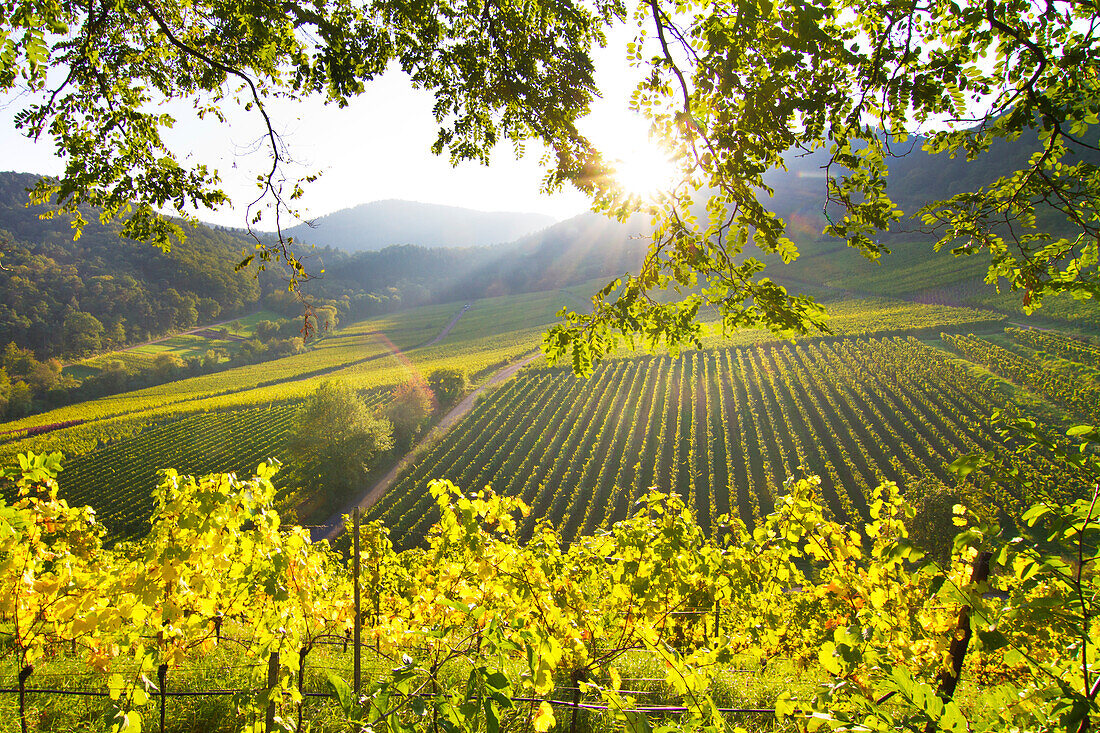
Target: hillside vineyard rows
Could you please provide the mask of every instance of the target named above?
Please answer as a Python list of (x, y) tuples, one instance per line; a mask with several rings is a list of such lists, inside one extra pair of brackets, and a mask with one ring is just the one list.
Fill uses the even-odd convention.
[(1019, 384), (1025, 385), (1052, 400), (1066, 405), (1077, 412), (1086, 420), (1094, 420), (1100, 416), (1100, 390), (1082, 385), (1080, 381), (1037, 368), (1037, 364), (1032, 360), (978, 337), (944, 334), (943, 339), (969, 359), (987, 365), (994, 373)]
[[(174, 382), (65, 407), (3, 424), (10, 435), (0, 436), (0, 463), (12, 464), (19, 452), (61, 450), (70, 458), (125, 440), (138, 439), (143, 431), (194, 415), (220, 411), (247, 411), (280, 402), (301, 401), (314, 392), (322, 380), (337, 380), (367, 395), (387, 391), (410, 376), (406, 365), (394, 357), (378, 335), (382, 332), (397, 349), (408, 349), (440, 328), (434, 322), (450, 320), (454, 306), (425, 308), (397, 317), (360, 322), (326, 338), (309, 353)], [(530, 341), (537, 333), (529, 327), (527, 333), (496, 333), (484, 327), (456, 341), (414, 351), (420, 372), (453, 365), (475, 376), (489, 372), (531, 350)], [(73, 426), (44, 435), (24, 436), (25, 430), (66, 421), (81, 421)], [(171, 467), (156, 455), (149, 455), (148, 461), (160, 461), (160, 468)], [(143, 486), (148, 493), (153, 484)], [(426, 332), (424, 318), (430, 321)]]
[(1014, 340), (1057, 355), (1063, 358), (1100, 369), (1100, 348), (1081, 339), (1056, 332), (1033, 329), (1009, 328), (1005, 330)]
[(417, 545), (439, 515), (424, 487), (431, 478), (445, 478), (472, 491), (485, 486), (533, 505), (522, 534), (530, 537), (537, 519), (546, 518), (568, 542), (628, 517), (635, 500), (650, 487), (681, 494), (705, 532), (714, 532), (719, 516), (730, 513), (751, 527), (772, 511), (786, 477), (819, 474), (828, 511), (840, 522), (857, 522), (868, 518), (868, 492), (886, 478), (908, 486), (918, 477), (953, 484), (946, 464), (964, 452), (991, 449), (997, 442), (987, 418), (1003, 401), (958, 360), (912, 338), (846, 339), (686, 353), (680, 357), (658, 356), (610, 361), (599, 367), (591, 379), (582, 382), (563, 369), (536, 369), (524, 374), (483, 401), (455, 431), (408, 470), (369, 515), (384, 520), (399, 547)]
[[(95, 506), (99, 520), (112, 529), (113, 536), (134, 537), (145, 534), (153, 508), (149, 487), (157, 485), (159, 472), (166, 466), (172, 466), (182, 473), (194, 475), (234, 471), (245, 477), (259, 464), (285, 452), (288, 435), (294, 430), (301, 407), (301, 402), (290, 402), (266, 407), (192, 415), (142, 432), (132, 439), (110, 444), (70, 460), (59, 478), (59, 485), (71, 504)], [(376, 390), (369, 394), (366, 403), (371, 409), (381, 405), (388, 393)]]
[[(1009, 328), (1002, 337), (1003, 317), (993, 312), (876, 298), (848, 298), (829, 304), (837, 337), (786, 342), (757, 331), (705, 337), (710, 348), (679, 357), (623, 355), (602, 365), (590, 381), (577, 380), (561, 369), (535, 367), (488, 394), (471, 414), (411, 463), (369, 514), (390, 526), (399, 547), (418, 545), (437, 516), (425, 489), (432, 478), (446, 478), (471, 491), (486, 486), (533, 504), (523, 532), (530, 537), (536, 518), (547, 517), (569, 541), (628, 516), (637, 497), (650, 486), (682, 494), (707, 533), (726, 512), (752, 525), (770, 512), (788, 477), (820, 475), (830, 513), (843, 522), (867, 517), (866, 491), (886, 478), (905, 486), (954, 485), (946, 465), (960, 454), (996, 445), (988, 417), (1007, 397), (973, 374), (971, 365), (910, 337), (886, 336), (906, 332), (943, 346), (1089, 421), (1096, 421), (1096, 381), (1044, 370), (1050, 358), (1087, 365), (1097, 358), (1095, 344), (1055, 332)], [(438, 367), (455, 367), (477, 379), (525, 352), (566, 297), (560, 292), (481, 300), (472, 307), (434, 306), (344, 326), (306, 354), (101, 399), (9, 423), (11, 429), (80, 418), (82, 423), (25, 439), (16, 434), (0, 443), (0, 458), (11, 464), (19, 451), (61, 449), (66, 455), (59, 487), (72, 505), (91, 504), (112, 537), (132, 538), (144, 533), (159, 470), (172, 467), (183, 473), (244, 472), (270, 457), (294, 465), (289, 443), (302, 400), (327, 378), (360, 390), (371, 409), (379, 408), (394, 385), (409, 377), (408, 364), (423, 375)], [(433, 346), (432, 340), (457, 313), (461, 315), (447, 339)], [(965, 332), (976, 329), (1013, 350)], [(411, 362), (393, 358), (390, 348), (400, 348)]]

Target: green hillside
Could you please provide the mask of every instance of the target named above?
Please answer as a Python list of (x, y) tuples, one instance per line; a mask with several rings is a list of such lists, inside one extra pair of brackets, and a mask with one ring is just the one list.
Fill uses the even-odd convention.
[[(299, 404), (324, 380), (337, 380), (369, 395), (371, 406), (381, 405), (391, 389), (415, 374), (425, 375), (438, 368), (458, 367), (476, 382), (495, 369), (533, 350), (541, 331), (575, 295), (567, 292), (555, 292), (475, 301), (465, 312), (461, 303), (427, 307), (349, 325), (324, 338), (307, 353), (72, 405), (26, 418), (0, 423), (0, 462), (11, 464), (18, 452), (62, 450), (71, 469), (61, 476), (62, 494), (73, 502), (92, 504), (112, 533), (137, 533), (151, 508), (147, 498), (161, 468), (204, 473), (215, 469), (249, 471), (261, 460), (273, 457), (293, 464), (287, 445)], [(458, 313), (463, 315), (448, 336), (428, 346)], [(32, 434), (38, 428), (72, 422), (78, 423), (39, 435)]]
[[(241, 315), (256, 306), (262, 291), (254, 273), (233, 271), (252, 245), (239, 234), (202, 226), (186, 228), (187, 238), (165, 253), (148, 245), (119, 238), (117, 225), (100, 225), (95, 214), (77, 241), (66, 218), (41, 219), (46, 207), (27, 207), (27, 190), (39, 177), (22, 173), (0, 172), (0, 293), (0, 345), (10, 342), (34, 350), (40, 359), (62, 355), (67, 356), (140, 341), (225, 317)], [(78, 330), (75, 313), (94, 317), (93, 326)]]

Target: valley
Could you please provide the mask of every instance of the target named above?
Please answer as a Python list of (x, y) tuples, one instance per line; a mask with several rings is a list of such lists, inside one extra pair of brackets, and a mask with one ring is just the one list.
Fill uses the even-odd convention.
[[(221, 338), (225, 353), (204, 372), (43, 410), (0, 423), (0, 463), (13, 466), (21, 453), (61, 451), (56, 496), (66, 507), (91, 507), (99, 540), (74, 540), (74, 553), (101, 540), (113, 566), (92, 558), (91, 586), (139, 587), (165, 572), (189, 599), (204, 585), (236, 589), (206, 593), (197, 616), (183, 599), (168, 649), (177, 663), (162, 668), (181, 698), (167, 702), (168, 731), (231, 730), (250, 712), (230, 712), (210, 688), (248, 690), (273, 663), (257, 643), (298, 651), (295, 681), (311, 697), (277, 703), (323, 730), (342, 731), (339, 682), (361, 675), (372, 689), (394, 683), (393, 656), (463, 649), (464, 660), (487, 652), (462, 640), (486, 608), (513, 621), (487, 634), (505, 646), (521, 628), (558, 638), (533, 609), (564, 602), (577, 666), (586, 654), (612, 655), (615, 666), (596, 666), (602, 693), (585, 692), (586, 712), (569, 711), (572, 681), (555, 674), (530, 687), (504, 687), (497, 714), (526, 730), (550, 709), (591, 732), (612, 725), (616, 689), (630, 689), (633, 709), (657, 721), (691, 704), (662, 670), (689, 672), (712, 638), (763, 645), (770, 657), (729, 657), (705, 682), (724, 719), (767, 731), (783, 706), (808, 699), (826, 678), (815, 665), (821, 639), (833, 634), (813, 609), (843, 584), (857, 583), (857, 564), (810, 577), (796, 555), (821, 542), (850, 558), (922, 551), (946, 563), (962, 504), (968, 521), (1012, 526), (1040, 498), (1070, 501), (1089, 492), (1087, 478), (1066, 474), (1056, 452), (1073, 447), (1063, 436), (1073, 424), (1100, 422), (1100, 345), (1091, 326), (1096, 308), (1074, 302), (1028, 317), (975, 283), (975, 272), (903, 243), (896, 260), (870, 265), (822, 242), (807, 242), (804, 258), (776, 273), (790, 291), (811, 294), (826, 306), (828, 331), (786, 337), (757, 328), (729, 331), (705, 308), (699, 348), (636, 350), (621, 346), (584, 379), (537, 353), (542, 337), (563, 308), (582, 311), (627, 249), (593, 259), (601, 278), (576, 280), (591, 269), (565, 267), (568, 252), (529, 284), (551, 279), (552, 289), (494, 294), (483, 273), (461, 275), (470, 292), (457, 300), (404, 307), (396, 301), (374, 316), (359, 317), (352, 298), (319, 297), (331, 327), (317, 330), (290, 354), (242, 364), (237, 349), (292, 325), (271, 309), (126, 350), (104, 352), (65, 367), (84, 379), (115, 370), (149, 370), (164, 353), (192, 365)], [(461, 392), (428, 402), (402, 447), (395, 443), (330, 486), (303, 447), (303, 426), (318, 394), (337, 385), (355, 397), (346, 409), (390, 423), (403, 415), (400, 404), (441, 374), (461, 376)], [(115, 715), (116, 703), (62, 710), (66, 688), (82, 694), (102, 688), (102, 674), (88, 667), (145, 602), (135, 597), (111, 608), (94, 606), (95, 629), (41, 637), (47, 659), (32, 673), (31, 713), (47, 731)], [(367, 573), (365, 629), (375, 636), (355, 662), (348, 556), (358, 536)], [(870, 586), (857, 597), (877, 618), (894, 613), (921, 570), (902, 561), (897, 581)], [(113, 660), (111, 685), (157, 694), (144, 663)], [(1053, 441), (1048, 450), (1026, 450), (1003, 430), (1022, 419)], [(981, 715), (988, 687), (968, 681), (957, 699), (967, 714)], [(414, 672), (443, 686), (468, 673), (462, 661)], [(990, 482), (963, 467), (982, 454), (990, 472), (1011, 472), (1017, 483)], [(652, 647), (630, 630), (640, 617), (668, 641)], [(720, 590), (733, 576), (754, 577), (753, 590)], [(821, 596), (790, 595), (791, 582), (824, 589)], [(983, 653), (967, 669), (1009, 668)], [(294, 584), (271, 586), (286, 557)], [(663, 574), (625, 573), (627, 557)], [(362, 512), (359, 534), (343, 523), (355, 506)], [(157, 617), (168, 620), (177, 606), (154, 601)], [(947, 624), (951, 614), (933, 597), (931, 613)], [(273, 588), (275, 600), (251, 601), (260, 588)], [(17, 717), (11, 698), (0, 697), (0, 710)], [(416, 623), (427, 636), (406, 643)], [(21, 501), (9, 481), (3, 500)], [(815, 620), (795, 633), (793, 618)], [(273, 622), (275, 637), (255, 636)], [(894, 542), (903, 524), (910, 539)]]

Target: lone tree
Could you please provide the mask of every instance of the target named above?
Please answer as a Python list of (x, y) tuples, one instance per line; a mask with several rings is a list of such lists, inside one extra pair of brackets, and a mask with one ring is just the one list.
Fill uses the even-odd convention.
[(402, 452), (408, 450), (434, 411), (435, 398), (425, 383), (417, 378), (400, 384), (393, 390), (389, 404), (385, 407), (385, 415), (392, 424), (395, 443), (398, 450)]
[(464, 395), (469, 385), (467, 374), (462, 370), (450, 367), (435, 369), (428, 375), (428, 385), (441, 408), (453, 405)]
[(321, 494), (327, 498), (346, 497), (359, 486), (369, 470), (381, 456), (394, 447), (393, 426), (386, 420), (374, 414), (353, 389), (337, 382), (324, 381), (306, 402), (290, 444), (293, 468), (292, 478), (310, 495)]
[[(712, 304), (727, 326), (761, 325), (779, 331), (804, 331), (821, 324), (821, 308), (805, 296), (792, 296), (764, 275), (759, 252), (791, 260), (799, 254), (783, 220), (768, 206), (765, 173), (785, 166), (791, 155), (823, 153), (826, 231), (874, 260), (888, 250), (877, 234), (916, 212), (939, 246), (989, 257), (988, 279), (1018, 291), (1025, 308), (1035, 308), (1052, 292), (1090, 299), (1100, 293), (1100, 172), (1087, 155), (1099, 152), (1100, 56), (1096, 5), (1084, 0), (927, 0), (642, 0), (638, 1), (444, 0), (413, 6), (391, 0), (255, 2), (140, 0), (130, 3), (15, 0), (0, 7), (0, 91), (30, 91), (14, 123), (31, 137), (50, 136), (67, 165), (60, 179), (40, 182), (35, 199), (52, 199), (81, 226), (80, 205), (100, 206), (105, 217), (123, 217), (122, 234), (166, 247), (182, 230), (158, 211), (221, 206), (227, 199), (214, 170), (183, 161), (160, 136), (173, 121), (157, 104), (185, 98), (202, 114), (218, 115), (233, 101), (255, 112), (266, 124), (271, 166), (260, 174), (261, 196), (249, 206), (252, 224), (268, 206), (278, 229), (302, 182), (283, 180), (284, 151), (268, 115), (266, 99), (316, 94), (340, 106), (388, 67), (399, 67), (434, 96), (439, 133), (432, 150), (458, 160), (486, 161), (497, 142), (537, 138), (549, 148), (548, 190), (569, 182), (591, 195), (595, 208), (622, 217), (639, 208), (652, 211), (658, 226), (641, 270), (599, 291), (590, 314), (572, 313), (545, 338), (548, 356), (571, 354), (575, 370), (584, 372), (625, 338), (680, 344), (699, 340), (698, 308)], [(627, 55), (646, 72), (632, 101), (652, 121), (652, 134), (679, 160), (680, 180), (654, 203), (630, 195), (576, 125), (596, 93), (591, 52), (609, 27), (629, 18), (638, 28)], [(932, 153), (981, 160), (997, 141), (1015, 141), (1025, 134), (1038, 139), (1038, 149), (1022, 165), (973, 190), (903, 213), (887, 193), (887, 174), (895, 159), (917, 144)], [(280, 233), (276, 245), (257, 240), (259, 266), (281, 260), (300, 278), (306, 271)], [(678, 300), (654, 299), (651, 292), (672, 286), (686, 294)]]

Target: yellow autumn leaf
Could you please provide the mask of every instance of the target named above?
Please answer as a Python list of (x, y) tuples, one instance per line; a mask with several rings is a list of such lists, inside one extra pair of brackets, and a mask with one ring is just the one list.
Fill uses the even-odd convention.
[(110, 675), (108, 682), (108, 689), (111, 700), (118, 700), (125, 685), (125, 681), (121, 675), (117, 673)]
[(542, 701), (536, 714), (532, 722), (534, 730), (538, 733), (544, 733), (554, 726), (556, 722), (550, 705), (547, 701)]

